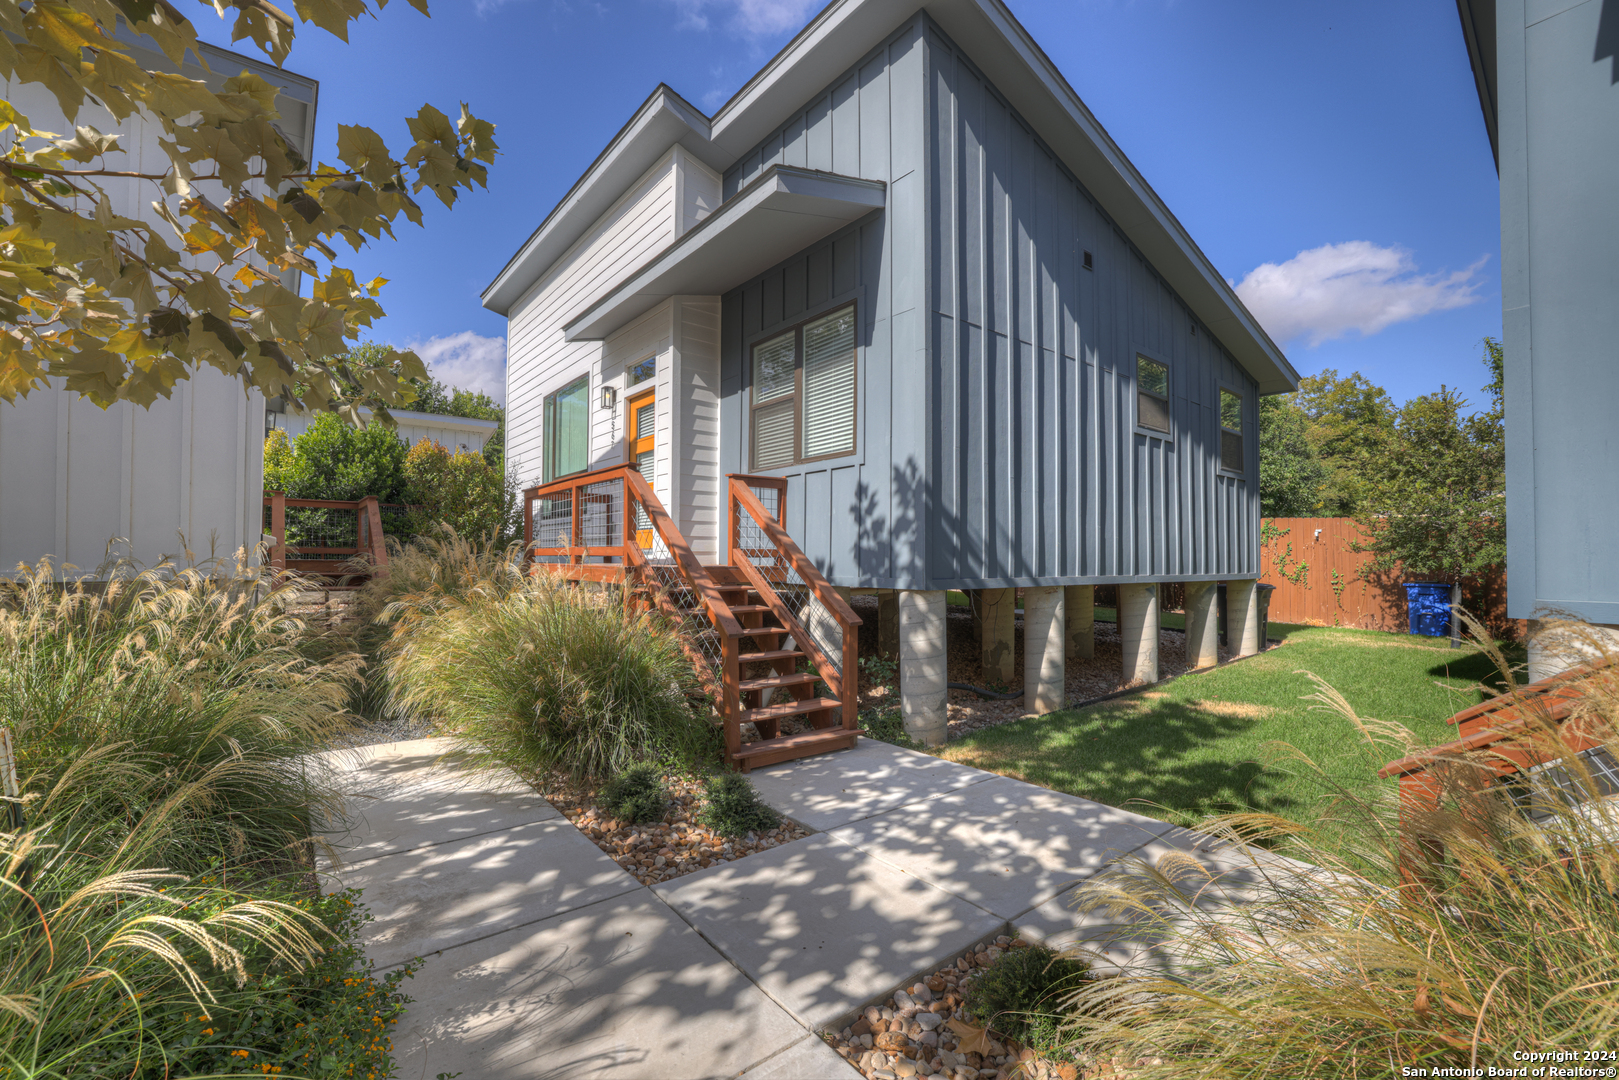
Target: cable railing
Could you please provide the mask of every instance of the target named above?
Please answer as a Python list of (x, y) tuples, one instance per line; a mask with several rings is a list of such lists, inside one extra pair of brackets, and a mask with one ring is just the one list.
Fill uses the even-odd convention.
[(841, 704), (841, 727), (851, 732), (857, 730), (858, 652), (858, 628), (862, 620), (794, 542), (784, 527), (783, 512), (786, 483), (782, 478), (730, 474), (728, 508), (731, 564), (747, 579)]

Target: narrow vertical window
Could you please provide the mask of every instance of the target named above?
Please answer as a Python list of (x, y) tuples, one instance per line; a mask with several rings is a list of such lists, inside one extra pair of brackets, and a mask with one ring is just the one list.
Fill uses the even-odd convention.
[(1222, 389), (1220, 393), (1221, 447), (1221, 468), (1241, 473), (1245, 469), (1243, 434), (1242, 398), (1239, 394)]
[(1166, 433), (1171, 431), (1169, 402), (1168, 369), (1166, 365), (1138, 355), (1137, 362), (1138, 415), (1136, 424), (1143, 428)]
[(752, 372), (752, 404), (753, 468), (771, 468), (791, 464), (796, 458), (796, 331), (791, 331), (754, 346)]
[(546, 482), (587, 470), (588, 464), (588, 394), (589, 382), (588, 375), (545, 397), (543, 416), (545, 453), (544, 474)]
[(803, 387), (803, 434), (802, 457), (809, 460), (854, 450), (856, 399), (854, 310), (851, 306), (808, 324), (803, 329), (802, 383)]
[(751, 356), (751, 468), (769, 469), (853, 452), (856, 445), (857, 390), (856, 308), (850, 305), (754, 345)]

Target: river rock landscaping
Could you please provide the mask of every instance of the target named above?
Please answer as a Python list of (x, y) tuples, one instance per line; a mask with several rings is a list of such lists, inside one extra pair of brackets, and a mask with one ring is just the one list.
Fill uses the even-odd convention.
[(692, 778), (671, 777), (664, 780), (670, 801), (661, 821), (637, 825), (621, 822), (595, 805), (595, 792), (576, 790), (550, 793), (548, 800), (587, 837), (644, 885), (654, 885), (724, 862), (732, 861), (812, 835), (813, 830), (784, 818), (780, 827), (731, 840), (719, 834), (699, 820), (704, 796), (702, 782)]
[(1080, 1080), (1103, 1078), (1129, 1079), (1133, 1067), (1121, 1062), (1088, 1062), (1066, 1058), (1046, 1057), (977, 1024), (963, 1010), (965, 988), (975, 973), (996, 962), (1008, 950), (1028, 948), (1030, 943), (1004, 935), (979, 943), (950, 966), (938, 970), (878, 1004), (868, 1006), (852, 1025), (824, 1036), (831, 1046), (870, 1080), (938, 1076), (953, 1080)]

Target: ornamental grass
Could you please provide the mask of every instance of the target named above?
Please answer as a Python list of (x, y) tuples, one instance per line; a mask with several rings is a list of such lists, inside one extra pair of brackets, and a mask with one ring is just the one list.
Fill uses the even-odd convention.
[(713, 752), (714, 731), (691, 702), (705, 700), (677, 633), (659, 613), (630, 611), (620, 590), (577, 588), (544, 571), (532, 576), (479, 582), (462, 594), (445, 587), (395, 600), (384, 614), (395, 625), (385, 661), (395, 707), (432, 720), (495, 763), (508, 766), (543, 784), (559, 773), (575, 783), (605, 780), (639, 761), (657, 759), (688, 765)]
[[(1212, 875), (1188, 856), (1171, 855), (1152, 865), (1139, 860), (1087, 887), (1080, 906), (1132, 925), (1121, 936), (1154, 943), (1152, 961), (1087, 985), (1067, 1000), (1069, 1048), (1086, 1059), (1152, 1062), (1131, 1075), (1180, 1078), (1363, 1077), (1401, 1075), (1401, 1067), (1520, 1068), (1557, 1059), (1522, 1056), (1575, 1051), (1561, 1063), (1608, 1069), (1614, 1060), (1584, 1061), (1585, 1051), (1610, 1051), (1619, 1017), (1619, 807), (1604, 769), (1619, 751), (1619, 678), (1611, 666), (1587, 682), (1588, 693), (1568, 724), (1578, 724), (1602, 745), (1595, 753), (1569, 753), (1550, 718), (1540, 714), (1525, 737), (1548, 764), (1515, 784), (1483, 784), (1490, 751), (1447, 756), (1437, 763), (1443, 789), (1438, 809), (1408, 818), (1403, 835), (1395, 787), (1342, 783), (1287, 747), (1276, 747), (1275, 764), (1311, 773), (1324, 791), (1318, 810), (1305, 821), (1264, 813), (1232, 813), (1205, 820), (1200, 829), (1247, 848), (1246, 883)], [(1359, 716), (1341, 696), (1319, 680), (1312, 701), (1365, 747), (1368, 770), (1419, 750), (1403, 725)], [(1607, 642), (1585, 633), (1589, 656)], [(1514, 672), (1494, 653), (1509, 686)]]
[(0, 823), (0, 1075), (12, 1077), (154, 1077), (252, 1071), (311, 1076), (385, 1076), (393, 1064), (386, 1030), (404, 1004), (397, 987), (408, 971), (376, 979), (356, 942), (364, 915), (351, 895), (323, 896), (314, 888), (311, 822), (331, 809), (331, 789), (314, 753), (347, 729), (343, 704), (356, 674), (358, 658), (336, 652), (319, 662), (305, 656), (302, 623), (288, 615), (289, 596), (254, 579), (164, 567), (93, 585), (64, 585), (42, 564), (0, 584), (0, 722), (15, 738), (21, 798), (8, 801), (9, 823)]

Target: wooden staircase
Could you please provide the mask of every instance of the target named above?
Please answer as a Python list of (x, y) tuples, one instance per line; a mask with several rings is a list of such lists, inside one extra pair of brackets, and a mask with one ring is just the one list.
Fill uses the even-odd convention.
[(784, 479), (738, 475), (729, 476), (727, 564), (704, 566), (698, 561), (644, 478), (632, 467), (622, 465), (525, 490), (525, 539), (534, 572), (552, 572), (572, 580), (622, 584), (627, 602), (660, 609), (678, 628), (686, 652), (714, 703), (724, 733), (727, 763), (742, 770), (854, 746), (859, 734), (856, 707), (859, 618), (786, 533), (780, 511), (786, 487)]

